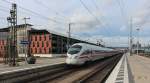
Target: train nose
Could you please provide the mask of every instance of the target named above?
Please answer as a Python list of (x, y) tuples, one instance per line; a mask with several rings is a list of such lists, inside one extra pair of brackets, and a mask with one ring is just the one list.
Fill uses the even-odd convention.
[(73, 56), (69, 56), (68, 59), (75, 59), (77, 57)]
[(79, 57), (75, 54), (73, 55), (67, 54), (67, 58), (71, 59), (75, 59)]
[(78, 64), (79, 62), (77, 58), (79, 58), (75, 55), (70, 55), (69, 57), (69, 54), (66, 60), (67, 65), (68, 64), (73, 64), (71, 65), (75, 64)]
[(77, 56), (68, 56), (69, 59), (77, 59), (79, 57)]

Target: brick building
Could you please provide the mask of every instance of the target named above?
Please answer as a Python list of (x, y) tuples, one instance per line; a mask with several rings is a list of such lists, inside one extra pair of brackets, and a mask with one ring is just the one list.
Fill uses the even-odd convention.
[[(15, 26), (17, 27), (17, 46), (18, 54), (23, 54), (24, 53), (23, 49), (23, 45), (20, 44), (20, 41), (23, 40), (23, 39), (28, 41), (28, 38), (26, 33), (28, 33), (26, 32), (30, 30), (34, 28), (31, 28), (32, 25), (28, 24), (24, 25), (26, 24), (24, 24), (20, 25)], [(10, 29), (9, 31), (10, 27), (6, 27), (8, 28), (1, 28), (0, 31), (0, 57), (3, 57), (7, 52), (7, 48), (6, 47), (8, 46), (7, 42), (9, 39), (8, 40), (9, 36), (9, 33)]]
[[(52, 50), (51, 47), (52, 49), (51, 41), (52, 43), (51, 36), (51, 35), (48, 31), (44, 30), (31, 30), (29, 31), (29, 35), (30, 47), (29, 45), (31, 54), (37, 55), (41, 56), (40, 55), (46, 56), (45, 55), (49, 56), (51, 56), (48, 54), (52, 54)], [(46, 54), (44, 55), (42, 54)]]
[[(51, 54), (65, 54), (67, 51), (67, 37), (63, 35), (61, 35), (57, 33), (51, 31), (43, 30), (30, 30), (29, 33), (30, 49), (31, 54), (35, 55), (36, 56), (47, 57), (54, 56)], [(70, 38), (70, 44), (73, 44), (79, 42), (84, 42), (86, 41), (77, 40), (79, 39)]]

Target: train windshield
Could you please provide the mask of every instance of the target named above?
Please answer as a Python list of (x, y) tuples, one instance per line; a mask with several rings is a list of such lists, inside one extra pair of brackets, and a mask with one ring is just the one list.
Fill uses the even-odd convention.
[(68, 51), (68, 54), (75, 54), (79, 53), (82, 47), (83, 46), (77, 45), (70, 47)]

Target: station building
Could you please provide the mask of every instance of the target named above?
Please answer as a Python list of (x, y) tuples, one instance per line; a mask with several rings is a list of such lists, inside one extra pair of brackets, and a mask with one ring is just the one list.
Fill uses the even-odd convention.
[[(17, 43), (18, 55), (23, 57), (24, 55), (25, 57), (25, 52), (29, 52), (33, 55), (35, 56), (46, 57), (51, 57), (53, 56), (65, 54), (67, 51), (67, 43), (68, 37), (62, 34), (51, 31), (44, 29), (36, 29), (32, 28), (32, 25), (30, 24), (21, 24), (23, 25), (19, 25), (15, 26), (17, 27)], [(7, 41), (9, 40), (8, 37), (9, 33), (9, 29), (10, 27), (6, 28), (1, 28), (0, 31), (0, 57), (2, 57), (6, 55), (7, 51), (7, 44), (8, 46)], [(91, 43), (81, 40), (80, 40), (76, 38), (71, 38), (73, 37), (69, 38), (69, 42), (71, 46), (72, 44), (77, 43), (86, 43), (96, 45), (96, 44)], [(21, 44), (21, 41), (29, 41), (29, 44), (27, 45)]]
[[(26, 45), (26, 47), (20, 44), (20, 41), (23, 40), (27, 40), (28, 42), (28, 37), (26, 33), (28, 33), (26, 32), (32, 29), (33, 29), (31, 24), (25, 24), (27, 25), (23, 24), (22, 25), (18, 25), (16, 26), (17, 28), (17, 44), (18, 54), (22, 54), (24, 49), (22, 49), (27, 47)], [(1, 28), (0, 31), (0, 43), (1, 41), (0, 48), (0, 57), (4, 57), (8, 52), (8, 41), (10, 40), (9, 37), (10, 31), (10, 27), (5, 27), (7, 28)]]
[(7, 53), (6, 51), (7, 49), (6, 50), (7, 40), (7, 36), (9, 33), (8, 34), (8, 29), (0, 29), (0, 57), (4, 57)]

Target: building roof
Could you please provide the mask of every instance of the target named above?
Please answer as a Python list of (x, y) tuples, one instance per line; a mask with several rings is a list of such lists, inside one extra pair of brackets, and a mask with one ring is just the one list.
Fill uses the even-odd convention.
[[(61, 36), (66, 37), (68, 37), (68, 35), (61, 33), (51, 30), (47, 30), (48, 32), (52, 34)], [(71, 36), (72, 39), (74, 39), (82, 41), (84, 41), (80, 39), (75, 37)]]
[[(23, 28), (27, 26), (34, 26), (30, 24), (21, 24), (16, 26), (18, 28)], [(10, 28), (9, 26), (8, 28)]]
[(9, 32), (9, 28), (2, 28), (1, 27), (0, 32)]
[[(16, 28), (22, 28), (26, 26), (34, 26), (30, 24), (21, 24), (16, 26), (18, 27)], [(7, 28), (0, 28), (0, 32), (8, 32), (10, 27), (5, 27)], [(32, 27), (31, 29), (33, 29)]]
[(38, 34), (36, 33), (40, 34), (38, 33), (44, 33), (49, 34), (49, 32), (47, 30), (43, 29), (40, 30), (36, 29), (31, 29), (33, 30), (29, 30), (29, 33), (34, 34)]

